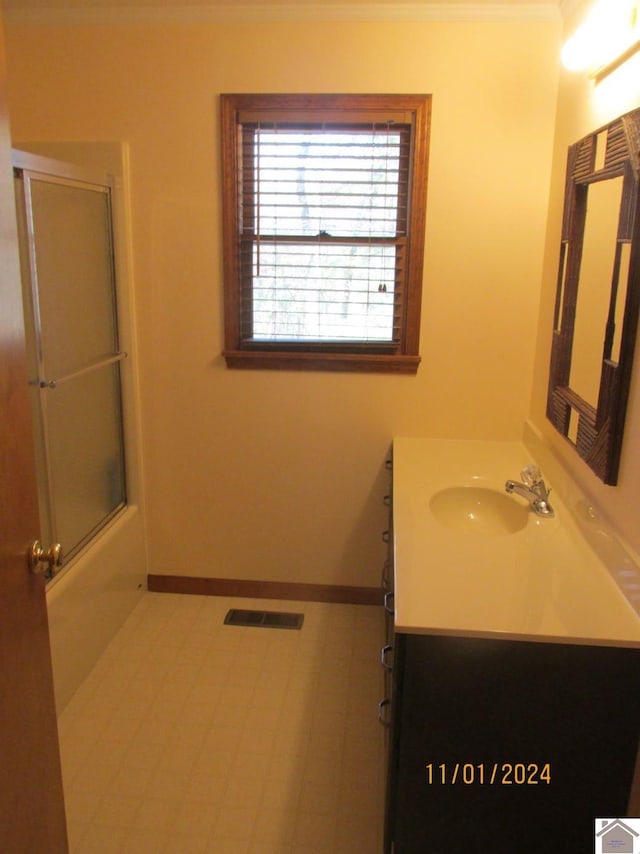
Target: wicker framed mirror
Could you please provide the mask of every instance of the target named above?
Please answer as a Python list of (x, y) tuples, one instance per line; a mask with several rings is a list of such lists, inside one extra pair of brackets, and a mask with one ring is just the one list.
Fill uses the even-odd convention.
[(546, 415), (558, 430), (574, 445), (578, 453), (604, 483), (615, 485), (617, 481), (640, 303), (640, 215), (638, 202), (640, 183), (640, 109), (636, 109), (595, 131), (569, 147)]

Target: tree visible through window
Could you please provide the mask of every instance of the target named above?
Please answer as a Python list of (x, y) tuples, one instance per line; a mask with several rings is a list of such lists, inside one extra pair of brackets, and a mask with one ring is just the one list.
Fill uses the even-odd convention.
[(429, 96), (280, 96), (222, 95), (224, 190), (226, 360), (230, 366), (284, 367), (415, 371), (419, 362), (418, 337), (424, 232)]

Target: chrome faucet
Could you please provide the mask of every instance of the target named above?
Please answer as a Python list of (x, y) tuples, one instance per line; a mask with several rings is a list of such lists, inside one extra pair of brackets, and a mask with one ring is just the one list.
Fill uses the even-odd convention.
[(506, 481), (505, 488), (507, 493), (515, 493), (527, 499), (535, 513), (540, 516), (549, 518), (554, 516), (554, 511), (548, 500), (551, 490), (546, 487), (539, 468), (534, 465), (528, 465), (521, 472), (523, 483), (510, 480)]

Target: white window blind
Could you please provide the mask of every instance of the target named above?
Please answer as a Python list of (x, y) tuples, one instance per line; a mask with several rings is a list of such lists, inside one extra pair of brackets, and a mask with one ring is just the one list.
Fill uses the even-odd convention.
[(300, 343), (356, 347), (360, 345), (394, 348), (400, 339), (405, 261), (411, 125), (390, 121), (381, 123), (309, 124), (246, 122), (241, 125), (241, 170), (239, 263), (241, 280), (240, 299), (241, 339), (245, 346)]

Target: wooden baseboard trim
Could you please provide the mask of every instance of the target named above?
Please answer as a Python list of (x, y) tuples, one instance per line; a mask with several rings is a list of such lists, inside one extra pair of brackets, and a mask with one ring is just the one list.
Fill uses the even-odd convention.
[(156, 592), (207, 595), (323, 602), (347, 604), (383, 605), (382, 589), (350, 586), (226, 579), (216, 578), (149, 574), (147, 578), (148, 591)]

